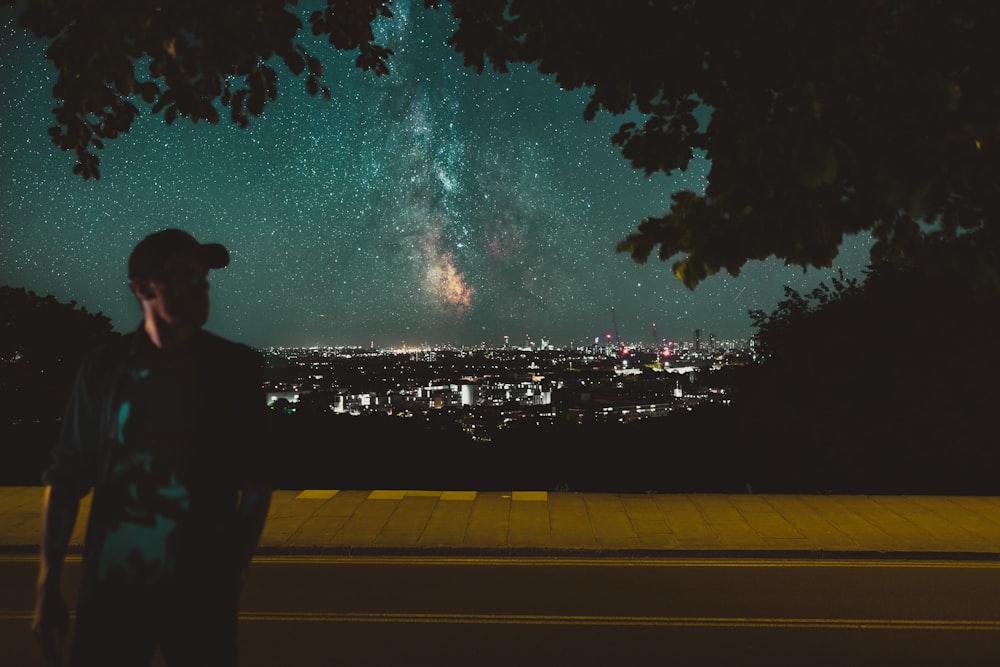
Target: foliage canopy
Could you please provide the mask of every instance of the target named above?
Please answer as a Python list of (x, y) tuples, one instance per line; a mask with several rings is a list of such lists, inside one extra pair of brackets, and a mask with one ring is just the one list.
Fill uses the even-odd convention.
[(0, 285), (0, 399), (6, 413), (12, 419), (25, 422), (55, 421), (62, 415), (79, 365), (88, 350), (116, 336), (110, 319), (101, 313), (91, 313), (85, 308), (78, 308), (76, 302), (62, 303), (50, 295), (43, 297), (25, 289)]
[(757, 478), (762, 488), (838, 489), (849, 492), (993, 493), (998, 488), (993, 472), (1000, 461), (990, 407), (1000, 401), (1000, 387), (995, 376), (1000, 363), (995, 313), (1000, 307), (1000, 294), (980, 295), (967, 284), (959, 287), (937, 281), (916, 270), (882, 264), (869, 270), (863, 280), (835, 277), (805, 295), (789, 288), (774, 312), (752, 311), (764, 363), (748, 366), (734, 385), (733, 406), (728, 418), (734, 439), (753, 434), (754, 456), (774, 463), (774, 470)]
[[(616, 248), (639, 262), (676, 258), (673, 273), (690, 288), (721, 269), (737, 276), (745, 262), (774, 256), (798, 266), (831, 267), (846, 235), (872, 234), (872, 260), (972, 273), (980, 285), (999, 286), (997, 221), (1000, 210), (1000, 82), (992, 71), (1000, 56), (1000, 5), (972, 0), (817, 0), (805, 3), (774, 2), (594, 0), (581, 12), (578, 0), (446, 0), (457, 26), (449, 42), (472, 68), (505, 71), (511, 63), (530, 63), (566, 89), (587, 88), (592, 92), (583, 117), (638, 110), (646, 122), (623, 124), (611, 139), (633, 166), (649, 174), (684, 170), (700, 154), (711, 162), (707, 190), (675, 192), (669, 212), (645, 219)], [(323, 64), (299, 42), (303, 27), (292, 0), (177, 0), (108, 0), (99, 6), (74, 0), (27, 0), (19, 23), (51, 43), (46, 55), (57, 68), (54, 143), (77, 154), (75, 172), (86, 178), (100, 176), (94, 149), (129, 129), (139, 110), (131, 100), (139, 96), (170, 123), (179, 117), (218, 123), (220, 104), (241, 127), (278, 95), (275, 58), (296, 75), (304, 74), (309, 93), (331, 95), (322, 82)], [(392, 50), (374, 42), (372, 23), (379, 17), (392, 18), (391, 3), (384, 0), (329, 0), (308, 18), (309, 28), (339, 49), (358, 51), (357, 66), (380, 75), (388, 73)], [(423, 0), (424, 7), (440, 9), (440, 0)], [(138, 62), (148, 62), (148, 73), (137, 73)]]

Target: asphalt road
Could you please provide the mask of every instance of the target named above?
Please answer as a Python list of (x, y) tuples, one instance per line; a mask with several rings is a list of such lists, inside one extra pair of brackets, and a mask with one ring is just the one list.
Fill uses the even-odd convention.
[[(241, 608), (241, 642), (244, 667), (296, 665), (639, 665), (947, 665), (1000, 665), (1000, 563), (973, 561), (866, 561), (734, 559), (559, 559), (388, 557), (260, 558), (253, 567)], [(0, 558), (0, 664), (24, 667), (39, 664), (27, 630), (35, 565), (31, 557)], [(69, 586), (75, 578), (75, 563), (67, 574)]]

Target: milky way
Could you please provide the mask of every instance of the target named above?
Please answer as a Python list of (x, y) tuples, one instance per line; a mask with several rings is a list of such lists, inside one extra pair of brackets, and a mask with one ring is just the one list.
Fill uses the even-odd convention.
[[(644, 217), (663, 215), (675, 190), (704, 188), (707, 164), (697, 160), (687, 172), (649, 177), (631, 168), (609, 140), (624, 118), (602, 113), (591, 123), (581, 119), (587, 91), (563, 91), (529, 68), (477, 75), (444, 43), (452, 27), (448, 14), (397, 2), (395, 19), (379, 22), (379, 40), (394, 50), (389, 76), (377, 77), (354, 68), (352, 55), (334, 52), (320, 41), (308, 47), (324, 58), (332, 101), (306, 95), (302, 81), (279, 69), (279, 99), (247, 128), (180, 121), (167, 127), (160, 116), (142, 116), (129, 134), (109, 142), (102, 152), (102, 180), (84, 181), (70, 172), (75, 158), (50, 144), (52, 67), (43, 57), (45, 45), (15, 27), (13, 10), (0, 10), (0, 83), (0, 136), (4, 136), (0, 199), (0, 281), (104, 312), (120, 331), (135, 326), (138, 311), (125, 285), (124, 264), (132, 245), (145, 234), (167, 226), (182, 226), (202, 240), (225, 242), (234, 258), (229, 268), (213, 273), (211, 331), (256, 345), (481, 344), (547, 340), (556, 345), (584, 342), (611, 331), (613, 306), (622, 338), (647, 342), (653, 335), (689, 340), (696, 328), (724, 339), (746, 337), (752, 332), (747, 310), (774, 307), (786, 283), (805, 291), (829, 274), (786, 267), (773, 260), (749, 264), (739, 278), (716, 275), (691, 292), (673, 278), (668, 261), (637, 265), (613, 249)], [(864, 264), (866, 244), (851, 240), (839, 265), (855, 276)]]

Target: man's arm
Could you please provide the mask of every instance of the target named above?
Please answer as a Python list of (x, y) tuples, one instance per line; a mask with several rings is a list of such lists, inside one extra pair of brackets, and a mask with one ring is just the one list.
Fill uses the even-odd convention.
[(99, 428), (97, 415), (100, 396), (92, 377), (96, 356), (89, 353), (80, 365), (64, 415), (58, 441), (52, 453), (52, 462), (43, 475), (45, 486), (43, 501), (40, 563), (36, 592), (36, 601), (32, 630), (39, 642), (47, 665), (62, 665), (61, 654), (68, 633), (69, 615), (62, 590), (62, 569), (79, 511), (80, 500), (94, 485), (94, 462)]
[(44, 492), (40, 566), (38, 575), (32, 632), (41, 645), (44, 661), (49, 665), (61, 665), (63, 650), (69, 627), (69, 612), (62, 592), (61, 581), (62, 569), (79, 510), (79, 494), (60, 486), (47, 485)]

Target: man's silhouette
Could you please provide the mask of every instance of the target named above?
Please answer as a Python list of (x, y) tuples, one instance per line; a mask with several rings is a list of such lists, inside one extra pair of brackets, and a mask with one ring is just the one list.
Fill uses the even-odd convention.
[(236, 625), (239, 588), (262, 531), (270, 501), (261, 355), (246, 346), (228, 341), (202, 330), (209, 313), (207, 272), (228, 265), (228, 251), (220, 244), (201, 244), (183, 230), (167, 229), (146, 237), (134, 248), (128, 263), (129, 284), (142, 309), (143, 321), (138, 330), (89, 353), (80, 366), (46, 482), (41, 561), (33, 629), (47, 662), (60, 665), (70, 617), (61, 590), (62, 567), (82, 496), (93, 490), (85, 541), (76, 623), (70, 651), (70, 665), (148, 665), (158, 648), (170, 665), (236, 665), (237, 657)]

